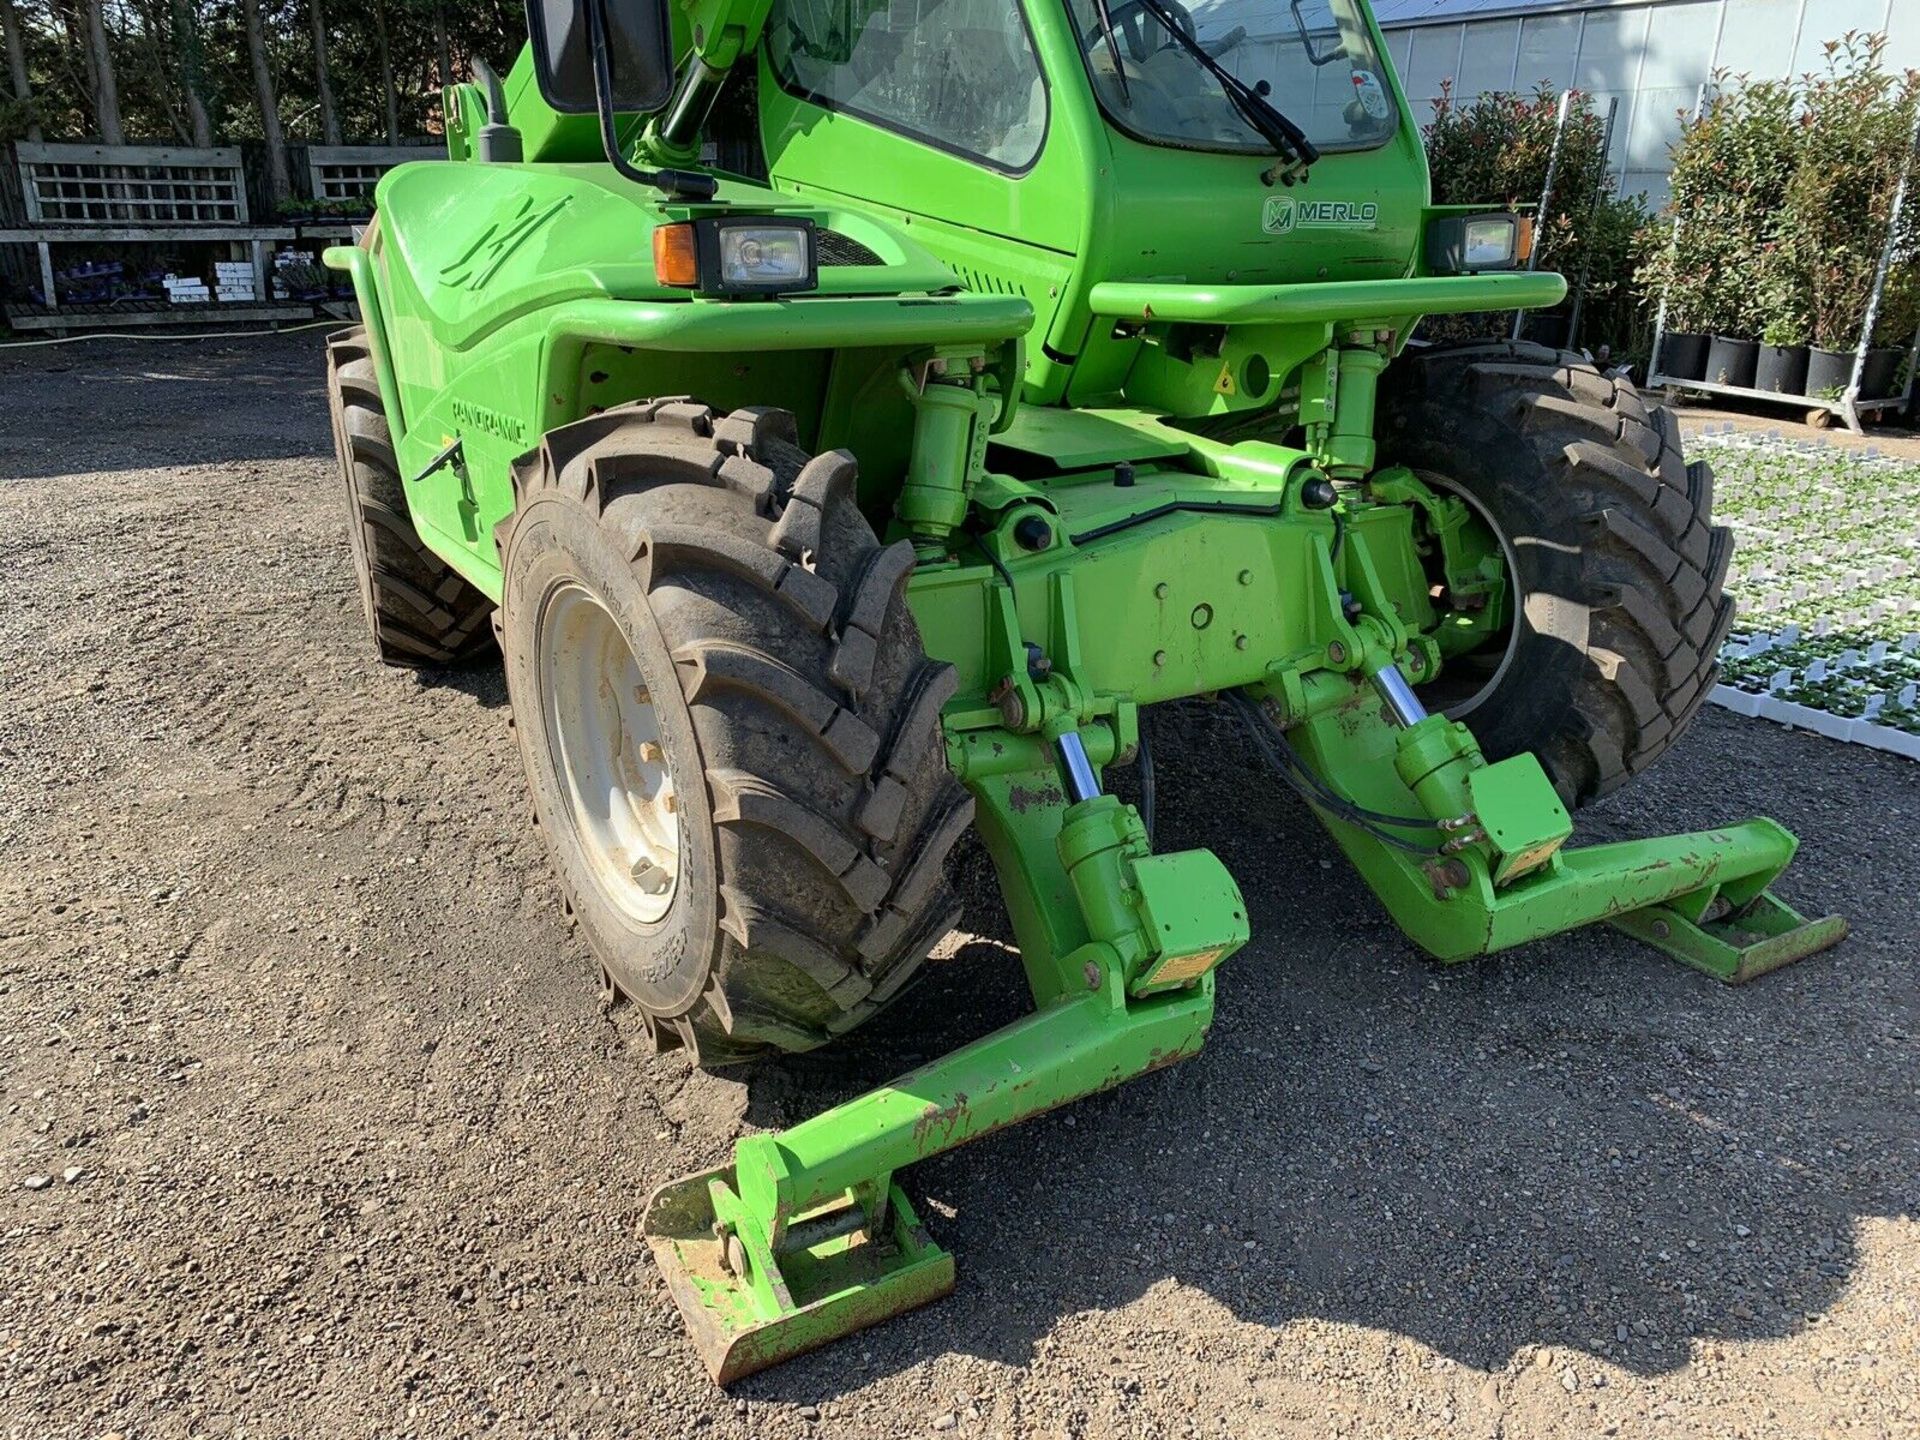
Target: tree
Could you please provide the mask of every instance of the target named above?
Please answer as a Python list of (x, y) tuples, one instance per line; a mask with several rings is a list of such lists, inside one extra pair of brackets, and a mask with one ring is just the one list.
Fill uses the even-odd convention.
[(25, 135), (29, 141), (37, 142), (44, 138), (34, 106), (34, 98), (27, 68), (24, 38), (20, 21), (14, 10), (13, 0), (0, 0), (0, 38), (4, 39), (10, 86), (15, 102), (24, 108), (26, 116)]
[(195, 114), (194, 89), (181, 83), (186, 67), (182, 51), (179, 18), (172, 0), (121, 0), (117, 41), (118, 77), (124, 127), (136, 138), (152, 137), (168, 130), (182, 143), (205, 145), (211, 144), (211, 121), (203, 114)]
[(376, 45), (379, 63), (381, 92), (384, 100), (384, 112), (386, 139), (388, 145), (398, 145), (400, 132), (398, 107), (399, 99), (395, 86), (387, 11), (384, 0), (373, 0), (373, 11)]
[[(31, 122), (50, 140), (110, 136), (115, 116), (124, 141), (164, 139), (200, 146), (269, 139), (246, 0), (0, 0), (0, 14), (14, 32), (0, 59), (0, 139), (25, 139)], [(505, 67), (525, 37), (523, 0), (374, 0), (343, 9), (345, 0), (253, 0), (279, 134), (278, 145), (401, 141), (438, 128), (441, 82), (461, 76), (474, 55)], [(31, 106), (19, 102), (22, 78), (31, 88)], [(102, 85), (101, 40), (105, 40), (108, 82)]]
[(323, 144), (339, 146), (342, 142), (342, 134), (332, 90), (327, 49), (327, 35), (322, 0), (310, 0), (309, 8), (313, 45), (317, 99)]
[(189, 121), (192, 143), (199, 147), (210, 147), (214, 142), (213, 127), (208, 103), (203, 46), (192, 0), (171, 0), (176, 47), (179, 55), (180, 75)]
[(259, 0), (243, 0), (247, 49), (256, 92), (268, 156), (271, 191), (276, 202), (287, 199), (292, 192), (284, 137), (271, 70)]
[(449, 38), (443, 4), (436, 0), (432, 7), (432, 20), (438, 63), (439, 84), (444, 88), (454, 83), (453, 67)]
[(116, 78), (104, 12), (104, 0), (85, 0), (86, 57), (96, 122), (103, 142), (111, 146), (125, 144)]

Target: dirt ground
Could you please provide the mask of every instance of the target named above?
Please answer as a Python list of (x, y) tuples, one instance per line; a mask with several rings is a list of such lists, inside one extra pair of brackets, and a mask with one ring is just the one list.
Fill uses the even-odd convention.
[(353, 592), (326, 431), (318, 334), (222, 343), (82, 345), (0, 355), (0, 1410), (10, 1437), (913, 1436), (1815, 1437), (1920, 1435), (1919, 766), (1711, 710), (1659, 770), (1583, 819), (1587, 836), (1608, 839), (1772, 813), (1805, 842), (1784, 891), (1809, 912), (1846, 911), (1858, 932), (1841, 950), (1732, 990), (1603, 931), (1444, 971), (1416, 957), (1294, 800), (1262, 779), (1226, 722), (1198, 706), (1154, 714), (1163, 846), (1213, 845), (1246, 889), (1256, 939), (1224, 969), (1214, 1036), (1195, 1060), (907, 1172), (906, 1184), (961, 1273), (952, 1298), (720, 1393), (697, 1367), (636, 1224), (658, 1181), (719, 1162), (738, 1133), (800, 1118), (1021, 1013), (1022, 983), (984, 862), (967, 856), (968, 928), (915, 994), (840, 1049), (720, 1079), (644, 1055), (623, 1011), (602, 1014), (524, 804), (496, 670), (423, 680), (373, 664)]

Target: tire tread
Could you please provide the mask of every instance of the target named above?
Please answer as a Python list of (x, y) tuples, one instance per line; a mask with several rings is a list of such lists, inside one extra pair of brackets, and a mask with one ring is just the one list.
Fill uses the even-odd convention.
[(1526, 470), (1536, 491), (1574, 508), (1586, 594), (1564, 597), (1587, 606), (1589, 631), (1584, 672), (1557, 715), (1541, 714), (1527, 739), (1570, 804), (1587, 803), (1655, 764), (1689, 725), (1717, 676), (1717, 650), (1733, 619), (1733, 601), (1722, 593), (1733, 541), (1729, 530), (1711, 524), (1712, 471), (1705, 462), (1684, 460), (1677, 421), (1664, 407), (1649, 403), (1624, 377), (1601, 373), (1581, 355), (1523, 342), (1473, 341), (1412, 353), (1390, 371), (1388, 393), (1383, 396), (1383, 459), (1393, 461), (1395, 445), (1417, 452), (1422, 428), (1466, 410), (1491, 418), (1531, 449), (1536, 465), (1513, 461), (1511, 474)]
[(457, 667), (494, 649), (491, 627), (492, 601), (422, 543), (411, 519), (364, 332), (357, 327), (332, 338), (328, 344), (330, 405), (334, 417), (336, 452), (347, 500), (353, 561), (364, 612), (378, 655), (385, 664), (405, 668)]
[[(514, 468), (517, 508), (542, 490), (556, 490), (589, 505), (652, 599), (703, 753), (703, 775), (718, 838), (719, 921), (710, 987), (684, 1014), (646, 1016), (657, 1045), (691, 1047), (701, 1065), (729, 1064), (772, 1051), (808, 1049), (854, 1027), (900, 993), (957, 917), (943, 864), (972, 817), (972, 798), (947, 771), (938, 718), (956, 683), (951, 668), (925, 658), (904, 594), (912, 547), (881, 547), (855, 506), (855, 463), (844, 451), (807, 458), (796, 446), (793, 416), (768, 407), (721, 413), (681, 397), (611, 408), (551, 433)], [(504, 559), (513, 542), (513, 515), (495, 530)]]

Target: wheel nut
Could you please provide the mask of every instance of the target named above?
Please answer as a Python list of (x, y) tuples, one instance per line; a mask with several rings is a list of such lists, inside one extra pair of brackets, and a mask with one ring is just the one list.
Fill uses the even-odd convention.
[(672, 814), (677, 813), (678, 808), (677, 801), (677, 794), (671, 791), (664, 794), (661, 799), (661, 805), (665, 813)]
[(638, 755), (642, 762), (652, 764), (660, 764), (663, 758), (663, 753), (658, 744), (651, 742), (642, 742), (638, 747)]
[(651, 705), (650, 690), (645, 685), (636, 686), (634, 692), (636, 701), (643, 705)]

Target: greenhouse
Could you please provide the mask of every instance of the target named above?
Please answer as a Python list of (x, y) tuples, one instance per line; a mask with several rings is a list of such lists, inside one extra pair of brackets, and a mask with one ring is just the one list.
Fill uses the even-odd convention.
[(1408, 95), (1417, 104), (1437, 98), (1448, 84), (1455, 98), (1491, 91), (1576, 88), (1590, 95), (1601, 110), (1614, 98), (1620, 105), (1608, 160), (1622, 194), (1644, 192), (1653, 207), (1666, 200), (1671, 147), (1706, 81), (1717, 71), (1779, 81), (1819, 67), (1824, 45), (1852, 30), (1886, 34), (1886, 63), (1891, 70), (1920, 66), (1920, 5), (1910, 0), (1658, 0), (1648, 3), (1481, 0), (1379, 0), (1376, 11)]

